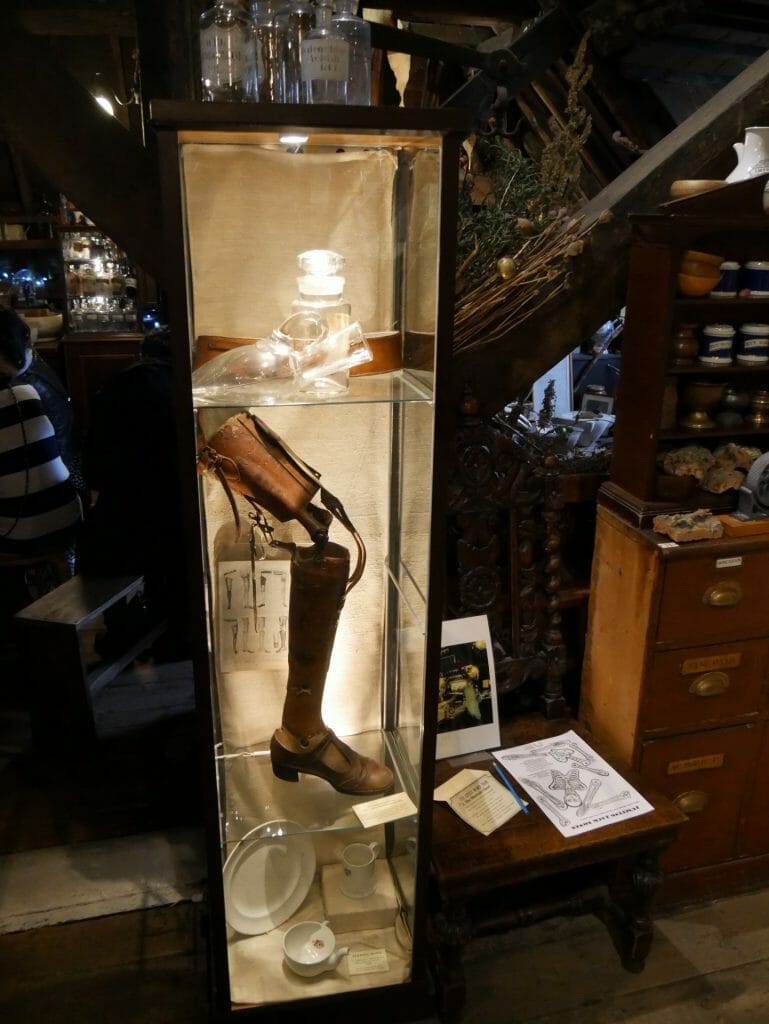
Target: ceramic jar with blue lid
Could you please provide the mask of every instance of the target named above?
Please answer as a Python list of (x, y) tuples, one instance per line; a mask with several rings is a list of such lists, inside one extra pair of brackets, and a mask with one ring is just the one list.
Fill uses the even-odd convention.
[(737, 296), (739, 287), (739, 277), (741, 269), (740, 263), (733, 261), (725, 261), (720, 264), (720, 268), (721, 276), (719, 281), (711, 291), (710, 296), (714, 298), (733, 298)]
[(743, 272), (744, 280), (744, 286), (748, 291), (751, 298), (765, 298), (769, 297), (769, 261), (750, 261), (745, 264)]
[(728, 365), (732, 363), (732, 353), (735, 334), (735, 328), (727, 324), (712, 324), (703, 326), (700, 337), (698, 362), (707, 365)]
[(734, 343), (735, 362), (746, 365), (756, 365), (769, 363), (769, 324), (747, 323), (739, 326), (736, 333)]

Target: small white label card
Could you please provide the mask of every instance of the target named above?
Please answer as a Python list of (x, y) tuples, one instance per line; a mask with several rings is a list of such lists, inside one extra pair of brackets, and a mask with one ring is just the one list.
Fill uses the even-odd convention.
[(468, 824), (484, 835), (488, 835), (513, 817), (522, 809), (511, 793), (487, 771), (483, 770), (464, 769), (434, 791), (434, 799), (446, 801), (453, 810)]
[(735, 556), (716, 559), (716, 568), (719, 569), (737, 567), (741, 567), (743, 560), (741, 556)]
[(358, 975), (385, 972), (389, 970), (389, 963), (386, 950), (382, 949), (354, 950), (347, 954), (347, 965), (350, 975)]
[(372, 801), (353, 805), (352, 809), (363, 826), (367, 828), (406, 817), (417, 815), (417, 807), (406, 793), (401, 792)]

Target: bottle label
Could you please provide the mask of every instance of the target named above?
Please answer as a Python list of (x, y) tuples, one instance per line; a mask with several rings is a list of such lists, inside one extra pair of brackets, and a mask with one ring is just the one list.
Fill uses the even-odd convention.
[(302, 81), (307, 82), (315, 80), (334, 81), (346, 81), (348, 76), (349, 62), (349, 46), (345, 40), (319, 39), (307, 39), (301, 43), (301, 73)]
[(232, 84), (242, 81), (244, 58), (239, 27), (223, 28), (213, 25), (200, 30), (201, 78), (214, 84)]

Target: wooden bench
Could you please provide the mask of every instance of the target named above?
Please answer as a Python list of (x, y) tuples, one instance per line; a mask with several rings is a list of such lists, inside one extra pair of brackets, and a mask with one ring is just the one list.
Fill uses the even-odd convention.
[[(550, 720), (535, 715), (519, 717), (503, 725), (503, 747), (527, 743), (573, 729), (654, 806), (652, 812), (570, 838), (564, 838), (535, 804), (529, 801), (530, 814), (520, 814), (486, 837), (463, 822), (445, 803), (435, 801), (433, 815), (430, 933), (430, 950), (442, 1020), (458, 1019), (466, 999), (462, 960), (464, 948), (473, 938), (503, 932), (553, 917), (593, 913), (606, 924), (624, 968), (640, 972), (650, 949), (653, 932), (651, 913), (653, 898), (661, 878), (657, 857), (672, 843), (686, 818), (671, 801), (657, 793), (597, 743), (580, 724), (569, 719)], [(435, 772), (438, 786), (458, 770), (446, 761), (439, 761)], [(480, 753), (475, 764), (463, 759), (463, 767), (489, 768), (488, 754)]]
[(164, 631), (165, 623), (158, 623), (131, 641), (115, 658), (90, 665), (83, 642), (85, 633), (96, 624), (103, 612), (120, 601), (136, 596), (143, 589), (143, 577), (134, 575), (114, 578), (89, 579), (76, 575), (14, 615), (14, 628), (32, 716), (33, 741), (73, 749), (80, 744), (93, 744), (97, 738), (92, 703), (93, 697), (155, 640)]

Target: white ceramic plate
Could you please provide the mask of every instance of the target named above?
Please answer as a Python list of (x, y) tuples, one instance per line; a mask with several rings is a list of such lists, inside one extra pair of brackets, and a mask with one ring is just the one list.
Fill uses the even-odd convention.
[(297, 823), (286, 820), (275, 820), (260, 825), (241, 839), (224, 863), (223, 874), (226, 918), (231, 927), (243, 934), (253, 935), (265, 933), (278, 926), (290, 917), (304, 901), (315, 875), (316, 860), (313, 842)]

